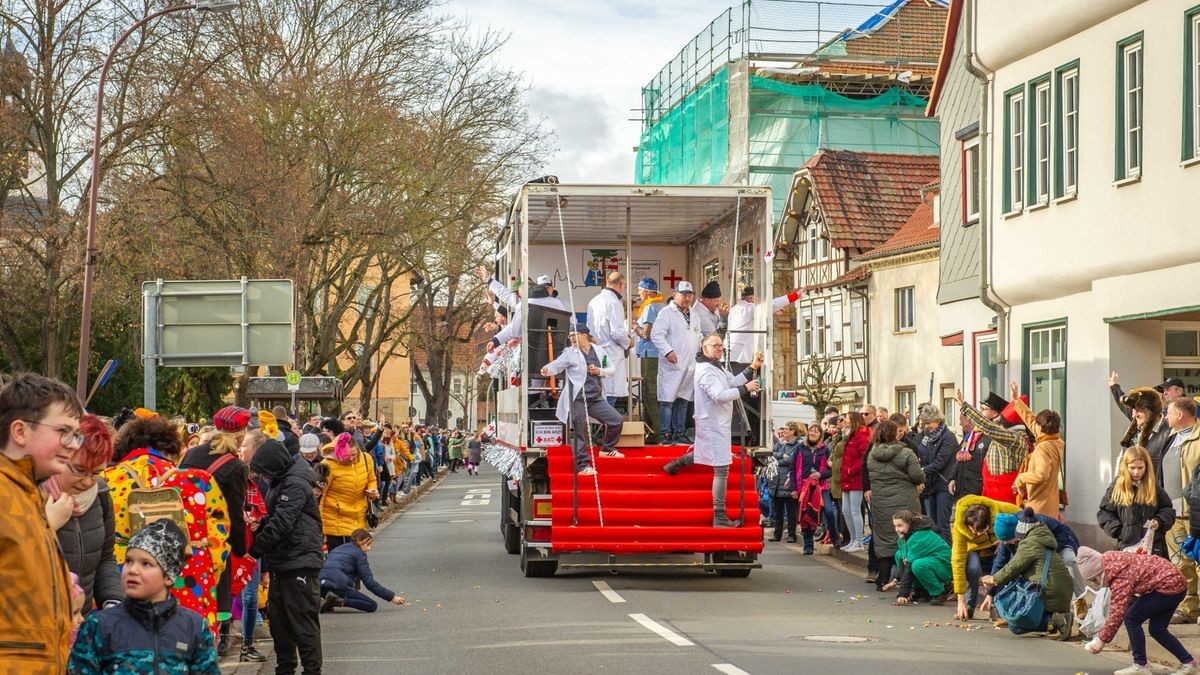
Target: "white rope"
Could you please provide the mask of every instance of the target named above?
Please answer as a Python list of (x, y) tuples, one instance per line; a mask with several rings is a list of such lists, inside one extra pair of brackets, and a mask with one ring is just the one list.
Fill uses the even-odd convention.
[[(560, 241), (562, 249), (564, 268), (567, 284), (568, 298), (571, 315), (570, 326), (573, 331), (577, 325), (577, 321), (573, 293), (573, 285), (566, 242), (565, 227), (561, 211), (561, 198), (556, 189), (555, 195), (556, 201), (556, 213), (560, 230)], [(599, 477), (597, 457), (593, 448), (593, 440), (590, 427), (586, 393), (583, 393), (584, 423), (587, 441), (587, 450), (592, 463), (592, 467), (596, 474), (593, 478), (600, 527), (604, 527), (604, 522), (599, 487)], [(574, 395), (570, 381), (568, 376), (566, 389), (570, 397)], [(585, 359), (585, 382), (587, 377), (586, 370), (587, 364)], [(568, 400), (573, 402), (573, 397)]]

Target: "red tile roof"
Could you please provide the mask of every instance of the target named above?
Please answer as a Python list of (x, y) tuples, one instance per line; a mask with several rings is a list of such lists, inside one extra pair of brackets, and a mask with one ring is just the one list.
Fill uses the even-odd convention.
[(910, 155), (847, 151), (826, 149), (820, 151), (804, 164), (802, 171), (807, 174), (818, 203), (824, 211), (826, 225), (832, 246), (851, 250), (851, 254), (861, 254), (883, 244), (905, 224), (913, 213), (913, 204), (920, 202), (920, 188), (939, 177), (939, 160), (937, 155)]
[(851, 286), (868, 278), (871, 273), (871, 268), (867, 265), (861, 265), (843, 274), (828, 282), (807, 286), (801, 289), (802, 293), (807, 293), (845, 286)]
[(935, 72), (939, 54), (943, 43), (943, 30), (947, 13), (946, 6), (924, 0), (910, 0), (899, 8), (884, 22), (866, 34), (851, 35), (844, 41), (848, 57), (859, 59), (886, 59), (900, 62), (915, 73), (931, 75)]
[(940, 236), (939, 229), (934, 221), (933, 205), (928, 201), (924, 200), (913, 212), (906, 223), (891, 237), (884, 243), (858, 258), (860, 260), (873, 259), (906, 252), (924, 249), (938, 245)]

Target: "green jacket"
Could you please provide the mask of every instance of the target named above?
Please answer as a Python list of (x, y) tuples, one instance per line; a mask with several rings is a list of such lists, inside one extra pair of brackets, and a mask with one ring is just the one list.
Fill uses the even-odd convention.
[(844, 455), (845, 446), (847, 441), (846, 435), (840, 430), (830, 444), (831, 449), (830, 460), (831, 476), (829, 481), (831, 497), (834, 499), (841, 499), (840, 475), (840, 471)]
[(1057, 543), (1053, 535), (1045, 525), (1038, 522), (1019, 543), (1012, 559), (1000, 571), (993, 575), (994, 589), (999, 589), (1012, 580), (1022, 578), (1040, 583), (1047, 550), (1051, 552), (1049, 579), (1041, 592), (1046, 612), (1068, 612), (1073, 592), (1073, 581), (1062, 559), (1056, 551)]
[(463, 459), (463, 450), (465, 443), (465, 437), (451, 437), (448, 442), (448, 455), (450, 459)]
[(895, 558), (898, 564), (904, 561), (908, 561), (910, 565), (917, 560), (932, 559), (945, 567), (947, 579), (949, 577), (950, 563), (950, 548), (943, 538), (936, 533), (929, 521), (922, 519), (926, 523), (925, 527), (919, 527), (905, 537), (897, 540), (898, 549)]

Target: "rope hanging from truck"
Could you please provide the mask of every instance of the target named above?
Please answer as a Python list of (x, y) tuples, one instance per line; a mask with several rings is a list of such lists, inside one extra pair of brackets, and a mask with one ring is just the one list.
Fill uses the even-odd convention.
[[(565, 226), (562, 215), (562, 200), (556, 189), (555, 194), (555, 209), (560, 231), (560, 241), (562, 250), (564, 269), (566, 277), (569, 307), (571, 311), (570, 330), (574, 330), (577, 325), (576, 310), (573, 295), (573, 281), (570, 268), (565, 231)], [(587, 398), (585, 394), (583, 398), (584, 414), (584, 424), (586, 433), (589, 455), (591, 459), (593, 469), (598, 472), (593, 477), (599, 522), (600, 526), (604, 527), (604, 519), (599, 488), (599, 476), (597, 459), (593, 444), (587, 404)], [(575, 396), (568, 378), (566, 387), (568, 396)], [(578, 473), (574, 480), (578, 482)]]

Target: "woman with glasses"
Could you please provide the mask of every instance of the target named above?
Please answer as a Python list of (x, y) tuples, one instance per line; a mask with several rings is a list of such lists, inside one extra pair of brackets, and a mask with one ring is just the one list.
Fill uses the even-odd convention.
[(107, 483), (100, 476), (111, 457), (113, 450), (112, 436), (107, 424), (95, 415), (87, 414), (82, 417), (80, 427), (81, 443), (73, 436), (64, 441), (64, 447), (76, 447), (67, 464), (68, 470), (45, 481), (40, 487), (50, 503), (57, 502), (63, 494), (71, 498), (66, 503), (71, 507), (65, 523), (56, 523), (59, 544), (70, 571), (76, 574), (84, 594), (82, 613), (85, 617), (96, 607), (119, 602), (124, 596), (114, 554), (114, 510)]

